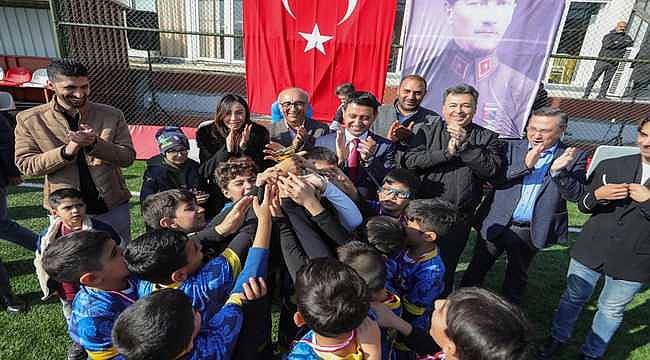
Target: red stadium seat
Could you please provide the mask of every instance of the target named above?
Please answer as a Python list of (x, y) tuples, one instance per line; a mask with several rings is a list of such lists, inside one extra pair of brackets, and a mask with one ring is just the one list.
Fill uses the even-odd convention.
[(28, 68), (17, 67), (15, 68), (11, 68), (6, 71), (5, 75), (3, 80), (0, 80), (0, 86), (11, 87), (20, 87), (24, 83), (30, 82), (32, 77), (31, 73)]

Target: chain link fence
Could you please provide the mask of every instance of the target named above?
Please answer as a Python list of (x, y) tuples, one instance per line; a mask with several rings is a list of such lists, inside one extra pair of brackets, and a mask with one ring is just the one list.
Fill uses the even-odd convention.
[[(122, 110), (131, 124), (198, 126), (202, 122), (211, 119), (218, 99), (225, 93), (246, 94), (243, 37), (242, 0), (52, 0), (54, 22), (58, 36), (58, 45), (62, 55), (77, 58), (90, 67), (94, 100), (112, 105)], [(547, 64), (543, 81), (551, 105), (563, 108), (571, 116), (565, 142), (590, 149), (599, 144), (628, 145), (635, 143), (637, 121), (648, 114), (650, 93), (646, 86), (650, 81), (650, 48), (650, 34), (646, 35), (648, 26), (647, 1), (612, 0), (611, 3), (567, 1), (568, 8), (558, 34), (559, 39)], [(602, 35), (613, 29), (618, 19), (629, 21), (627, 32), (635, 42), (621, 58), (598, 57)], [(399, 78), (401, 48), (399, 44), (406, 0), (397, 0), (398, 6), (388, 80), (394, 82)], [(614, 64), (609, 86), (604, 89), (602, 76), (595, 83), (589, 99), (582, 99), (593, 71), (606, 62)], [(394, 89), (387, 89), (388, 98), (395, 95)], [(599, 94), (606, 98), (596, 99)]]

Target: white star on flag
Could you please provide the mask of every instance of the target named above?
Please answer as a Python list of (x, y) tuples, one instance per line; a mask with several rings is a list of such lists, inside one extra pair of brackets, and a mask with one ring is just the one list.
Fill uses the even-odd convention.
[(315, 24), (312, 33), (308, 33), (298, 32), (302, 37), (307, 40), (307, 43), (304, 52), (308, 52), (310, 50), (315, 48), (319, 51), (324, 55), (326, 55), (325, 50), (323, 44), (333, 38), (333, 36), (327, 36), (321, 35), (317, 24)]

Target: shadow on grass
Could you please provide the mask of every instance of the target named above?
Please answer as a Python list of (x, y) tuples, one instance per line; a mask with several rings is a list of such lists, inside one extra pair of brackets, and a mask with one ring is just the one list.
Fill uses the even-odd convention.
[(33, 259), (20, 259), (22, 260), (6, 261), (4, 262), (7, 272), (13, 276), (18, 276), (27, 274), (31, 274), (35, 273), (35, 269), (33, 265)]
[(60, 302), (57, 296), (53, 296), (44, 301), (40, 299), (42, 299), (43, 293), (39, 291), (31, 291), (33, 292), (24, 293), (19, 295), (23, 300), (27, 302), (28, 306), (31, 308), (39, 306), (58, 303)]
[(9, 209), (9, 215), (12, 220), (23, 220), (34, 219), (42, 217), (47, 217), (47, 212), (42, 206), (38, 205), (22, 205), (18, 206), (11, 206)]

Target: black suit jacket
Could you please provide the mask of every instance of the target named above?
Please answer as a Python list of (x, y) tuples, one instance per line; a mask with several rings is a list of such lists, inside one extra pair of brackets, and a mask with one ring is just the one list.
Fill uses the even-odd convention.
[(593, 192), (605, 183), (611, 184), (626, 183), (639, 183), (642, 175), (641, 159), (639, 155), (631, 155), (619, 158), (606, 160), (600, 163), (589, 178), (584, 192), (577, 203), (581, 211), (593, 214), (584, 226), (579, 238), (571, 251), (572, 258), (589, 267), (612, 277), (629, 281), (642, 282), (650, 282), (650, 200), (642, 203), (638, 203), (629, 198), (608, 202), (597, 202)]
[[(566, 243), (568, 230), (568, 215), (566, 201), (576, 201), (584, 190), (586, 157), (586, 153), (580, 152), (572, 162), (566, 168), (561, 170), (555, 177), (551, 177), (550, 172), (546, 174), (542, 186), (537, 195), (535, 202), (531, 224), (531, 239), (536, 248), (542, 248), (557, 242)], [(494, 198), (486, 218), (483, 220), (480, 231), (483, 238), (490, 241), (499, 237), (508, 226), (521, 197), (524, 178), (532, 172), (525, 164), (525, 157), (529, 150), (528, 145), (528, 139), (505, 142), (505, 177), (496, 187)], [(552, 158), (555, 159), (562, 155), (566, 149), (565, 144), (560, 143)]]
[(14, 137), (14, 131), (13, 126), (9, 123), (9, 118), (2, 113), (0, 113), (0, 187), (6, 187), (8, 183), (8, 177), (20, 176), (20, 171), (16, 166), (14, 160), (14, 148), (15, 144)]

